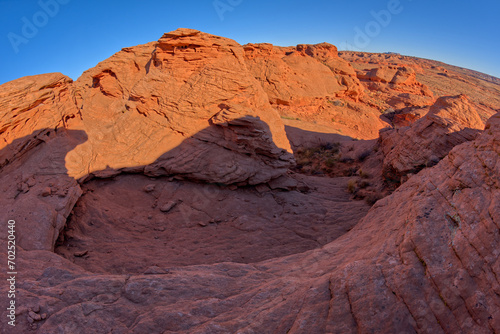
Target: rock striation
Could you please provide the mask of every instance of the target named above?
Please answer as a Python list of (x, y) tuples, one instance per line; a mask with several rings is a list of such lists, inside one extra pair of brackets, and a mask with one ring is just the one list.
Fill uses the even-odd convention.
[(436, 164), (450, 152), (452, 148), (462, 143), (473, 140), (484, 129), (484, 125), (474, 106), (464, 94), (459, 96), (445, 97), (439, 98), (426, 115), (409, 126), (400, 128), (381, 131), (379, 140), (384, 157), (383, 166), (385, 178), (391, 182), (400, 182), (402, 178), (409, 174), (414, 174), (422, 169)]
[[(1, 333), (393, 333), (500, 333), (500, 113), (492, 93), (495, 82), (489, 79), (484, 100), (453, 94), (435, 98), (423, 91), (424, 81), (433, 85), (435, 72), (443, 73), (443, 68), (419, 67), (422, 62), (397, 55), (343, 55), (357, 59), (356, 68), (340, 57), (335, 47), (326, 43), (283, 48), (265, 44), (238, 45), (235, 41), (189, 29), (180, 29), (163, 35), (157, 42), (126, 48), (84, 73), (76, 82), (58, 73), (22, 78), (0, 86), (0, 221), (16, 220), (16, 327), (10, 327), (5, 316), (0, 317)], [(314, 120), (333, 118), (325, 128), (342, 126), (344, 143), (330, 143), (321, 150), (303, 150), (303, 156), (330, 153), (320, 159), (330, 166), (370, 166), (389, 182), (398, 183), (394, 192), (371, 205), (353, 200), (347, 191), (352, 177), (327, 178), (293, 173), (294, 159), (287, 136), (295, 136), (295, 148), (314, 135)], [(382, 100), (397, 93), (403, 102), (392, 111), (401, 117), (400, 127), (380, 131), (380, 141), (354, 141), (348, 135), (366, 132), (368, 137), (385, 125)], [(284, 114), (312, 115), (307, 130), (284, 131)], [(371, 169), (354, 170), (369, 188)], [(5, 305), (9, 286), (0, 284), (0, 299)], [(433, 92), (452, 91), (449, 87), (432, 86)], [(423, 96), (422, 104), (415, 103), (410, 94)], [(7, 259), (6, 247), (0, 248), (1, 259)], [(7, 241), (6, 229), (1, 230), (0, 240)], [(391, 68), (399, 60), (408, 66)], [(360, 66), (376, 65), (361, 73)], [(420, 75), (431, 72), (431, 79)]]
[(243, 48), (234, 41), (189, 29), (180, 29), (171, 33), (167, 33), (157, 42), (123, 50), (82, 75), (75, 83), (78, 106), (83, 117), (74, 122), (74, 127), (85, 129), (89, 136), (89, 140), (68, 155), (71, 176), (78, 178), (88, 175), (100, 176), (123, 171), (143, 171), (149, 175), (181, 175), (185, 178), (228, 184), (253, 184), (264, 183), (283, 174), (293, 162), (289, 144), (280, 117), (270, 105), (266, 95), (259, 83), (246, 68), (243, 58)]

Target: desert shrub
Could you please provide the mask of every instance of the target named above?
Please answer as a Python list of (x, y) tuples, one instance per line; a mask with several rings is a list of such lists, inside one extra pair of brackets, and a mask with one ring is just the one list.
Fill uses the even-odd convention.
[(335, 165), (336, 161), (336, 160), (332, 158), (329, 158), (325, 160), (325, 163), (326, 167), (331, 168)]
[(359, 157), (357, 157), (360, 162), (362, 162), (371, 154), (371, 150), (366, 150), (362, 152), (357, 156)]
[[(295, 157), (297, 162), (297, 169), (304, 173), (309, 172), (316, 174), (323, 174), (327, 173), (329, 174), (333, 172), (332, 168), (335, 166), (340, 157), (340, 143), (325, 143), (315, 147), (306, 148), (304, 147), (298, 148), (295, 153)], [(305, 166), (310, 166), (310, 169), (306, 169)]]
[(344, 103), (343, 102), (339, 100), (335, 100), (333, 101), (329, 100), (328, 102), (334, 105), (335, 106), (339, 107), (343, 107), (344, 105)]
[(291, 120), (296, 120), (300, 121), (300, 118), (296, 117), (286, 116), (281, 116), (282, 119)]
[(318, 166), (314, 166), (311, 171), (312, 175), (323, 175), (324, 173)]
[(353, 194), (354, 193), (355, 193), (357, 186), (357, 180), (355, 179), (351, 179), (348, 181), (347, 188), (348, 192)]
[(359, 188), (364, 189), (371, 185), (370, 182), (369, 182), (366, 180), (362, 180), (359, 184)]
[(302, 158), (296, 160), (298, 166), (304, 166), (311, 165), (312, 163), (312, 161), (308, 159)]
[(316, 149), (312, 148), (305, 148), (307, 149), (303, 149), (299, 154), (299, 156), (304, 158), (307, 159), (311, 159), (318, 151)]
[(340, 143), (325, 143), (320, 145), (321, 149), (325, 150), (326, 151), (330, 151), (330, 153), (334, 153), (335, 154), (339, 152), (340, 148)]
[(373, 193), (365, 197), (365, 199), (366, 203), (370, 205), (374, 205), (376, 202), (382, 198), (383, 198), (382, 196), (378, 194), (373, 194)]
[(361, 169), (359, 169), (359, 174), (361, 178), (370, 178), (370, 175)]
[(356, 175), (357, 171), (357, 168), (353, 166), (354, 167), (347, 168), (349, 169), (344, 170), (344, 176), (352, 176)]
[(339, 161), (342, 163), (350, 163), (354, 162), (354, 159), (353, 159), (349, 157), (341, 157)]

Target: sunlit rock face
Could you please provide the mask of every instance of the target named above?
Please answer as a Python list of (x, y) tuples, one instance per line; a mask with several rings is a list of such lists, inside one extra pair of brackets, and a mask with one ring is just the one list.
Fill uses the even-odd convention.
[(270, 106), (266, 95), (257, 81), (247, 69), (243, 59), (243, 48), (232, 40), (188, 29), (181, 29), (166, 34), (157, 42), (131, 48), (124, 49), (84, 74), (74, 83), (76, 100), (82, 116), (71, 125), (86, 130), (89, 140), (69, 154), (66, 162), (71, 176), (78, 178), (91, 174), (98, 176), (122, 170), (135, 171), (147, 166), (146, 173), (152, 175), (182, 175), (186, 178), (229, 184), (255, 184), (266, 182), (283, 174), (293, 162), (283, 125), (276, 111)]
[[(468, 333), (500, 333), (500, 117), (494, 81), (481, 82), (487, 101), (450, 92), (452, 84), (441, 87), (448, 94), (436, 100), (422, 89), (424, 80), (434, 91), (436, 82), (449, 79), (440, 68), (410, 66), (415, 72), (397, 67), (390, 71), (373, 69), (409, 59), (393, 55), (351, 54), (354, 59), (370, 59), (356, 69), (337, 56), (337, 49), (327, 43), (281, 48), (266, 44), (240, 46), (231, 40), (188, 29), (180, 29), (164, 35), (159, 41), (123, 50), (83, 74), (76, 82), (58, 73), (23, 78), (0, 85), (0, 222), (16, 221), (16, 328), (7, 325), (8, 317), (0, 316), (0, 328), (13, 333)], [(333, 165), (359, 166), (348, 177), (312, 175), (289, 168), (295, 164), (286, 135), (294, 139), (294, 148), (326, 137), (341, 140), (303, 150), (303, 156), (328, 153)], [(373, 204), (355, 200), (348, 190), (353, 176), (370, 188), (372, 180), (387, 181), (394, 174), (402, 185)], [(383, 117), (381, 99), (390, 96), (394, 114), (411, 124), (381, 132), (380, 142), (353, 140), (357, 135), (371, 138), (392, 121)], [(322, 124), (296, 119), (310, 115), (331, 123)], [(293, 121), (297, 128), (285, 134), (283, 121)], [(318, 131), (342, 125), (343, 134)], [(462, 86), (464, 78), (483, 79), (463, 74), (453, 84)], [(2, 226), (0, 239), (8, 241), (7, 228)], [(9, 285), (2, 284), (0, 294), (7, 296)], [(7, 259), (7, 248), (2, 246), (0, 254)]]

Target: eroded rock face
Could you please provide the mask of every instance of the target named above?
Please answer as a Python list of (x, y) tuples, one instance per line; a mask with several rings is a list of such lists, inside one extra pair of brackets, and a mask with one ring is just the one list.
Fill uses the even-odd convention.
[(47, 132), (63, 127), (66, 120), (74, 117), (78, 112), (72, 100), (71, 91), (72, 83), (71, 79), (59, 73), (52, 73), (21, 78), (7, 83), (0, 86), (0, 139), (0, 168), (22, 155), (37, 145), (37, 137), (42, 136)]
[[(455, 96), (466, 92), (469, 100), (475, 104), (477, 111), (484, 122), (497, 112), (500, 101), (497, 88), (499, 79), (482, 73), (442, 63), (437, 61), (407, 56), (397, 54), (357, 52), (343, 51), (338, 55), (349, 62), (360, 76), (366, 76), (367, 72), (391, 68), (393, 72), (399, 68), (406, 68), (415, 72), (417, 82), (429, 89), (435, 97), (450, 96)], [(433, 104), (434, 99), (423, 96), (417, 86), (413, 88), (406, 86), (386, 84), (360, 79), (362, 83), (375, 88), (380, 87), (384, 90), (374, 90), (364, 96), (364, 101), (377, 106), (382, 106), (384, 110), (392, 108), (398, 111), (410, 112), (423, 106)]]
[(401, 182), (401, 178), (411, 173), (415, 173), (424, 168), (437, 164), (453, 147), (467, 141), (473, 140), (484, 128), (484, 124), (475, 109), (466, 96), (462, 95), (453, 97), (443, 97), (437, 100), (425, 117), (420, 119), (409, 126), (397, 129), (385, 130), (380, 133), (380, 145), (384, 155), (383, 169), (385, 178), (389, 181), (396, 182)]
[[(68, 176), (64, 160), (67, 153), (86, 140), (85, 132), (79, 131), (62, 129), (57, 131), (44, 129), (45, 136), (37, 135), (28, 139), (22, 138), (14, 141), (13, 146), (19, 141), (32, 140), (33, 146), (30, 151), (2, 168), (0, 175), (0, 190), (3, 194), (0, 198), (0, 205), (4, 208), (0, 214), (0, 218), (4, 221), (12, 219), (18, 222), (16, 229), (18, 233), (17, 245), (27, 250), (39, 249), (54, 250), (54, 245), (74, 206), (82, 193), (79, 185), (74, 179)], [(48, 136), (47, 132), (51, 132)]]
[(279, 112), (287, 126), (307, 130), (313, 128), (317, 132), (325, 132), (318, 124), (326, 126), (326, 131), (356, 138), (371, 139), (378, 137), (378, 131), (388, 125), (380, 117), (380, 112), (371, 108), (360, 102), (365, 93), (365, 89), (356, 76), (354, 68), (347, 62), (339, 57), (336, 46), (326, 43), (322, 43), (314, 45), (306, 44), (300, 44), (294, 47), (279, 47), (267, 44), (244, 44), (245, 62), (249, 70), (260, 83), (268, 96), (271, 104)]
[(417, 81), (415, 70), (409, 66), (383, 66), (374, 68), (364, 71), (358, 71), (357, 75), (361, 82), (365, 84), (370, 91), (379, 92), (387, 97), (387, 103), (392, 107), (397, 109), (424, 107), (434, 102), (434, 96), (431, 90), (425, 85)]
[[(22, 79), (0, 86), (0, 137), (3, 147), (0, 154), (1, 221), (16, 220), (18, 279), (16, 283), (17, 325), (9, 328), (6, 317), (0, 317), (0, 327), (14, 333), (278, 333), (500, 333), (500, 113), (483, 123), (486, 108), (479, 117), (473, 104), (464, 96), (440, 98), (425, 117), (404, 128), (381, 133), (381, 154), (385, 154), (385, 164), (401, 178), (428, 161), (438, 164), (413, 175), (391, 195), (378, 201), (370, 210), (364, 202), (352, 202), (345, 191), (347, 180), (291, 175), (286, 172), (293, 162), (280, 118), (271, 105), (272, 100), (255, 75), (251, 62), (268, 51), (270, 59), (286, 57), (288, 69), (326, 69), (313, 62), (332, 62), (337, 50), (329, 44), (282, 49), (268, 46), (245, 48), (230, 40), (186, 29), (165, 34), (159, 41), (123, 50), (89, 71), (74, 83), (59, 73)], [(364, 121), (374, 120), (356, 108), (363, 103), (340, 92)], [(401, 73), (392, 85), (412, 84), (412, 76)], [(322, 101), (337, 110), (345, 101), (326, 101)], [(340, 74), (349, 76), (349, 67), (336, 66)], [(348, 84), (333, 85), (336, 90), (351, 91)], [(0, 294), (7, 297), (8, 285), (0, 285)], [(315, 84), (309, 78), (299, 78), (303, 84)], [(310, 87), (306, 85), (299, 95), (303, 98)], [(0, 230), (1, 239), (6, 241), (6, 229)], [(0, 250), (5, 260), (6, 248)]]
[[(500, 159), (500, 113), (489, 121), (484, 132), (475, 140), (455, 147), (437, 166), (428, 169), (411, 178), (393, 194), (378, 202), (358, 225), (343, 236), (319, 249), (253, 264), (223, 263), (176, 268), (151, 267), (144, 274), (124, 275), (92, 274), (50, 252), (19, 252), (20, 268), (25, 274), (19, 285), (19, 301), (24, 305), (34, 306), (47, 315), (46, 320), (35, 322), (39, 333), (66, 332), (81, 328), (85, 330), (161, 333), (167, 331), (180, 333), (233, 332), (287, 332), (296, 333), (355, 332), (490, 333), (500, 331), (499, 237), (500, 217)], [(14, 334), (26, 331), (30, 326), (27, 320), (14, 329)], [(27, 309), (20, 312), (20, 317), (28, 314)]]
[(258, 82), (246, 68), (243, 59), (243, 48), (233, 41), (192, 30), (182, 29), (164, 35), (159, 41), (123, 50), (82, 75), (77, 83), (58, 73), (22, 78), (0, 86), (0, 149), (0, 162), (2, 185), (5, 196), (0, 200), (3, 207), (2, 218), (20, 221), (19, 229), (24, 236), (18, 242), (23, 248), (52, 250), (55, 242), (81, 192), (77, 179), (81, 182), (93, 177), (111, 177), (122, 172), (143, 173), (150, 176), (169, 175), (213, 183), (245, 185), (265, 183), (284, 174), (294, 162), (281, 120), (277, 113), (269, 104), (267, 96)]
[(144, 171), (149, 175), (181, 175), (185, 178), (229, 184), (256, 184), (266, 182), (283, 174), (293, 162), (283, 125), (276, 111), (270, 106), (266, 96), (259, 83), (246, 68), (243, 58), (243, 48), (234, 41), (188, 29), (180, 29), (174, 32), (165, 34), (158, 42), (123, 50), (84, 74), (75, 84), (82, 118), (71, 126), (85, 129), (89, 136), (89, 140), (68, 155), (68, 168), (72, 177), (79, 178), (91, 174), (97, 176), (108, 176), (115, 171)]
[(276, 47), (270, 44), (248, 44), (244, 46), (246, 62), (253, 75), (260, 81), (272, 104), (290, 106), (296, 106), (317, 105), (319, 99), (348, 96), (357, 100), (362, 93), (362, 89), (353, 69), (348, 63), (338, 57), (336, 47), (327, 43), (314, 45), (300, 45), (288, 48)]
[[(350, 195), (346, 191), (348, 178), (329, 179), (296, 175), (286, 184), (275, 181), (268, 186), (250, 187), (238, 189), (158, 178), (154, 179), (139, 175), (122, 175), (110, 180), (93, 180), (82, 186), (84, 194), (76, 206), (55, 251), (90, 272), (106, 274), (141, 274), (153, 267), (166, 268), (225, 262), (252, 263), (307, 251), (328, 243), (346, 233), (367, 213), (369, 207), (364, 201), (350, 201)], [(293, 182), (299, 191), (282, 191)]]
[(84, 131), (68, 130), (65, 126), (68, 120), (78, 116), (78, 111), (72, 99), (72, 80), (58, 73), (48, 74), (22, 78), (0, 86), (0, 177), (1, 205), (0, 219), (5, 222), (11, 219), (18, 221), (16, 228), (19, 236), (16, 244), (28, 250), (37, 249), (53, 250), (55, 243), (74, 205), (81, 194), (80, 187), (73, 178), (68, 177), (65, 165), (65, 158), (67, 153), (86, 140), (86, 135)]

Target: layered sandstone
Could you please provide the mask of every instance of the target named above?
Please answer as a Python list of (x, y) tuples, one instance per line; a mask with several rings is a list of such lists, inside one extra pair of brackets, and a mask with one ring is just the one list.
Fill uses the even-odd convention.
[(489, 333), (500, 331), (499, 266), (498, 250), (500, 241), (498, 233), (500, 215), (499, 190), (499, 114), (489, 121), (484, 132), (474, 141), (457, 146), (437, 165), (413, 177), (392, 195), (378, 202), (361, 222), (345, 235), (321, 248), (304, 253), (253, 264), (222, 263), (184, 267), (153, 267), (141, 274), (93, 274), (48, 251), (20, 252), (20, 266), (25, 272), (20, 288), (20, 301), (48, 315), (37, 331), (43, 333), (76, 331), (75, 329), (144, 333), (159, 333), (167, 331), (182, 333), (229, 332), (290, 332), (295, 333), (356, 332)]
[(68, 155), (71, 176), (78, 178), (91, 174), (96, 176), (123, 171), (143, 171), (149, 175), (181, 175), (186, 178), (229, 184), (256, 184), (266, 182), (283, 174), (293, 161), (282, 123), (277, 113), (269, 104), (267, 97), (258, 82), (247, 70), (243, 61), (243, 48), (231, 40), (188, 29), (180, 29), (174, 32), (165, 34), (158, 42), (123, 50), (82, 75), (75, 83), (82, 118), (72, 126), (85, 129), (89, 135), (89, 140)]
[(390, 130), (382, 131), (380, 135), (380, 145), (384, 156), (383, 167), (385, 179), (395, 182), (400, 182), (401, 178), (411, 173), (416, 173), (423, 168), (435, 165), (454, 147), (464, 142), (472, 140), (484, 129), (484, 124), (472, 103), (463, 95), (439, 98), (427, 115), (409, 126)]
[[(0, 317), (0, 328), (16, 333), (500, 333), (500, 145), (500, 114), (489, 117), (497, 107), (494, 82), (475, 82), (484, 89), (485, 97), (441, 93), (452, 88), (434, 86), (436, 68), (420, 66), (421, 61), (395, 55), (381, 57), (358, 55), (352, 65), (337, 56), (337, 48), (327, 43), (283, 48), (265, 44), (240, 46), (237, 42), (186, 28), (164, 34), (159, 41), (124, 49), (83, 74), (76, 82), (58, 73), (24, 78), (0, 86), (0, 192), (0, 221), (15, 220), (17, 241), (16, 328), (7, 326), (7, 316)], [(362, 201), (353, 201), (348, 191), (352, 178), (299, 175), (289, 169), (295, 164), (287, 134), (297, 150), (305, 143), (317, 141), (325, 149), (302, 152), (328, 153), (321, 161), (335, 169), (356, 165), (353, 175), (372, 183), (369, 175), (404, 184), (371, 206)], [(380, 141), (353, 141), (353, 137), (374, 138), (382, 127), (392, 125), (399, 116), (410, 125), (382, 131)], [(384, 115), (391, 97), (400, 96), (404, 105), (394, 105), (392, 119)], [(433, 97), (421, 91), (429, 82)], [(0, 291), (4, 302), (8, 287), (1, 284)], [(425, 98), (418, 106), (410, 94)], [(448, 69), (449, 81), (458, 73)], [(6, 242), (5, 228), (0, 236)], [(466, 80), (485, 80), (475, 76)]]

